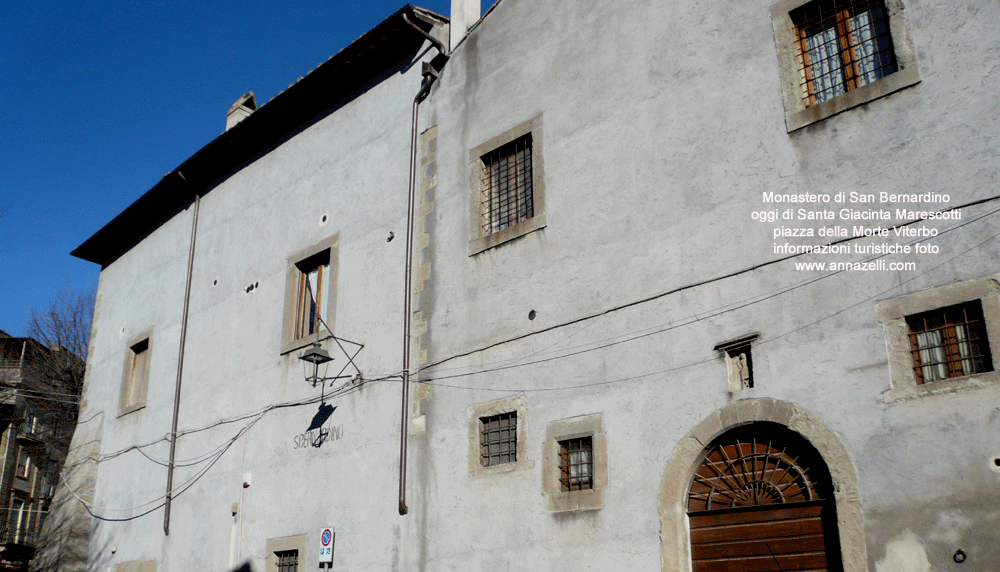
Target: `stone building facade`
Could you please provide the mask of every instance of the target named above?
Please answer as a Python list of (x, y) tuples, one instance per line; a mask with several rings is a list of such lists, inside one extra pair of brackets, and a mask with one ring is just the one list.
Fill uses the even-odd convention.
[[(328, 527), (335, 569), (398, 570), (624, 569), (673, 571), (730, 569), (879, 571), (947, 569), (991, 570), (1000, 557), (994, 535), (999, 482), (1000, 324), (997, 77), (988, 67), (1000, 57), (1000, 5), (909, 0), (711, 3), (498, 1), (478, 20), (478, 3), (455, 0), (450, 20), (407, 6), (191, 158), (74, 253), (103, 265), (82, 419), (94, 419), (95, 515), (89, 567), (96, 570), (313, 569)], [(334, 359), (315, 370), (303, 359), (320, 348)]]

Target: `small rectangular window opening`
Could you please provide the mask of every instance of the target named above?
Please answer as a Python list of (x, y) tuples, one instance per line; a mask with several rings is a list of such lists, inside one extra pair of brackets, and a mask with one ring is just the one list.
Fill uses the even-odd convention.
[(897, 64), (884, 0), (815, 0), (789, 13), (797, 31), (799, 58), (799, 79), (805, 107), (813, 106), (897, 72)]
[(275, 552), (277, 563), (277, 568), (278, 572), (298, 572), (298, 550), (289, 550), (285, 551), (279, 551)]
[(483, 165), (481, 177), (481, 233), (484, 237), (534, 217), (532, 181), (532, 143), (531, 134), (529, 133), (481, 157)]
[(130, 350), (132, 354), (131, 365), (131, 369), (129, 375), (130, 382), (126, 388), (125, 405), (130, 406), (136, 404), (139, 398), (140, 389), (146, 370), (148, 357), (149, 339), (147, 338), (132, 346)]
[(299, 274), (295, 335), (296, 340), (319, 332), (322, 328), (322, 318), (325, 314), (328, 301), (325, 295), (329, 273), (330, 251), (326, 250), (296, 264)]
[(481, 453), (480, 458), (482, 466), (486, 467), (516, 462), (517, 438), (517, 413), (516, 411), (497, 415), (480, 418), (481, 426)]
[(560, 482), (562, 491), (588, 490), (593, 488), (593, 445), (591, 436), (559, 441), (560, 455)]
[(906, 317), (908, 326), (917, 384), (979, 373), (993, 371), (993, 364), (986, 331), (981, 301), (975, 300), (968, 302)]

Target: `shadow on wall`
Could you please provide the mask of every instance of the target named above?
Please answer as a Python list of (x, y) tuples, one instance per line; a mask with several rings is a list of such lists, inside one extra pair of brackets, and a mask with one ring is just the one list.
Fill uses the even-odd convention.
[(82, 572), (86, 570), (91, 527), (91, 519), (77, 499), (72, 496), (65, 486), (60, 486), (51, 504), (39, 538), (37, 551), (29, 564), (29, 570), (33, 572)]

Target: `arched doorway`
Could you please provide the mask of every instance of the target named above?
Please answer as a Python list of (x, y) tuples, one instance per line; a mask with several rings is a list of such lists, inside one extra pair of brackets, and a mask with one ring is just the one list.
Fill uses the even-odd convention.
[(690, 526), (692, 568), (694, 572), (841, 571), (836, 509), (830, 473), (818, 452), (801, 436), (776, 423), (753, 423), (734, 428), (722, 434), (710, 443), (692, 478), (688, 497), (687, 510)]

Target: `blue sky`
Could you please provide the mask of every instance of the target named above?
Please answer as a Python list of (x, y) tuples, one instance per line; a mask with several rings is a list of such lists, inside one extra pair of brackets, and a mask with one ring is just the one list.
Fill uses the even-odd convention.
[[(0, 10), (4, 31), (0, 38), (0, 173), (0, 238), (4, 245), (0, 259), (0, 329), (14, 335), (23, 335), (32, 307), (42, 311), (61, 290), (96, 290), (100, 267), (68, 254), (156, 183), (159, 179), (221, 133), (230, 104), (251, 89), (261, 105), (405, 4), (387, 1), (203, 2), (164, 1), (75, 3), (39, 0), (29, 3), (6, 3)], [(428, 0), (416, 4), (447, 16), (450, 0)]]

